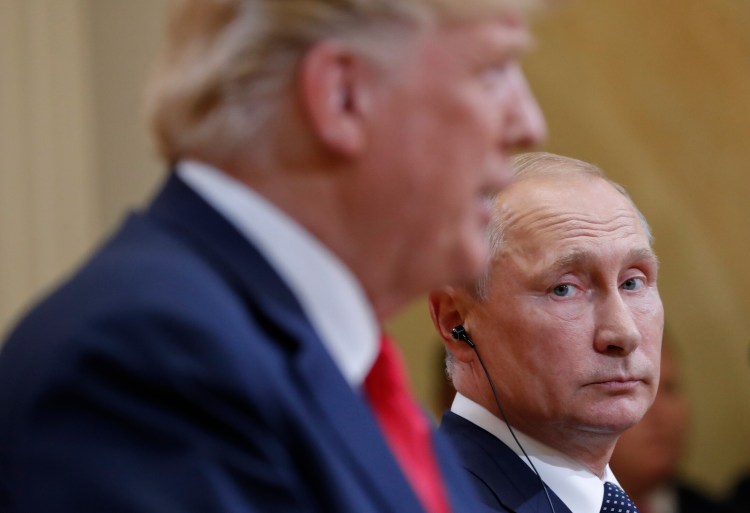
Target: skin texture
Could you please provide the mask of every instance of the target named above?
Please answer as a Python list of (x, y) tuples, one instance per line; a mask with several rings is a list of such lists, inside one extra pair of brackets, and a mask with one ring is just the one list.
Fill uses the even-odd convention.
[(487, 298), (481, 301), (462, 288), (447, 288), (430, 295), (432, 315), (455, 361), (453, 379), (457, 390), (498, 415), (487, 380), (471, 349), (450, 339), (450, 328), (462, 323), (481, 352), (495, 385), (511, 426), (560, 451), (601, 475), (619, 435), (642, 417), (654, 399), (659, 379), (659, 359), (663, 322), (663, 309), (657, 288), (657, 261), (633, 204), (606, 181), (595, 176), (561, 175), (530, 177), (516, 183), (500, 194), (496, 207), (507, 220), (504, 245), (492, 263)]
[(488, 253), (483, 234), (490, 212), (485, 198), (510, 183), (511, 173), (508, 158), (513, 151), (540, 143), (547, 128), (517, 61), (529, 45), (530, 32), (519, 16), (508, 17), (433, 27), (402, 35), (394, 58), (378, 63), (340, 41), (326, 41), (311, 49), (301, 64), (294, 103), (290, 104), (283, 148), (278, 153), (279, 168), (263, 173), (243, 173), (238, 163), (222, 162), (221, 166), (287, 212), (331, 249), (356, 274), (382, 321), (418, 295), (446, 283), (473, 279), (481, 270)]

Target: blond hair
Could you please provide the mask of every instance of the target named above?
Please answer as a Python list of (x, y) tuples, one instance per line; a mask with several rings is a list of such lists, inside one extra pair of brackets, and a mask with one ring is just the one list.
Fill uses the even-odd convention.
[[(534, 0), (177, 0), (173, 4), (165, 49), (146, 91), (146, 113), (160, 153), (169, 163), (196, 153), (215, 159), (226, 158), (241, 150), (259, 151), (267, 145), (272, 121), (280, 116), (299, 60), (312, 45), (327, 38), (334, 38), (361, 43), (363, 51), (385, 46), (392, 37), (383, 37), (383, 27), (403, 29), (435, 22), (456, 20), (530, 7)], [(393, 59), (399, 52), (393, 45), (386, 59)]]

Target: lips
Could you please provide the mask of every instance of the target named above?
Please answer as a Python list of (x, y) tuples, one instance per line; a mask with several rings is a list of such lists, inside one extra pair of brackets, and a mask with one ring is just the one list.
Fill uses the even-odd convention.
[(624, 378), (620, 377), (616, 377), (590, 383), (593, 386), (605, 389), (612, 392), (627, 392), (631, 391), (637, 387), (642, 383), (642, 380), (634, 377), (628, 377)]

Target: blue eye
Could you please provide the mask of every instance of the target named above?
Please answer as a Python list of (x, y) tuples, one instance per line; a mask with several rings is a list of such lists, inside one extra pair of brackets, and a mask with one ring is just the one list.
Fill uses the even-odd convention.
[(625, 280), (621, 286), (623, 289), (632, 291), (640, 289), (644, 284), (644, 280), (641, 278), (631, 278), (626, 280)]
[(552, 289), (552, 293), (556, 296), (561, 297), (569, 297), (573, 295), (575, 291), (575, 289), (572, 285), (568, 284), (561, 284), (556, 286)]

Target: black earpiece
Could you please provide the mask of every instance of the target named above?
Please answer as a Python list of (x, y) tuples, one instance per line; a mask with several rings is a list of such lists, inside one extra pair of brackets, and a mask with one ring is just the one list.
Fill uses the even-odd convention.
[(475, 344), (473, 342), (469, 337), (465, 329), (462, 325), (456, 325), (452, 330), (451, 334), (454, 339), (463, 341), (472, 348), (475, 348)]
[(545, 493), (548, 504), (552, 513), (556, 513), (546, 484), (540, 475), (536, 468), (518, 439), (506, 416), (501, 404), (493, 381), (478, 349), (468, 335), (463, 325), (458, 324), (454, 327), (451, 332), (452, 337), (456, 340), (465, 342), (469, 347), (473, 349), (489, 383), (490, 387), (495, 403), (500, 414), (507, 426), (511, 435), (525, 457), (531, 468), (538, 478)]

